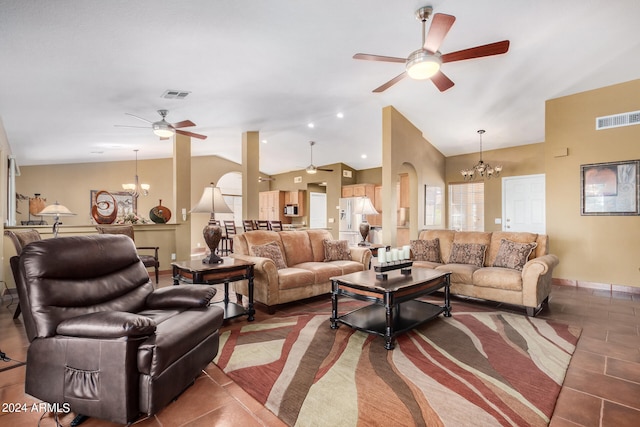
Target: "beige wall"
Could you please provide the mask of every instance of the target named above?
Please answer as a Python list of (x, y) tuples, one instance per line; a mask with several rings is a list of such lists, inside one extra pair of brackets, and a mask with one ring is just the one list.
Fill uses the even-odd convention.
[[(559, 256), (560, 264), (554, 271), (555, 278), (640, 287), (640, 216), (582, 216), (580, 202), (580, 166), (584, 164), (640, 159), (640, 125), (629, 126), (595, 131), (595, 117), (640, 110), (640, 79), (629, 82), (547, 101), (546, 106), (546, 148), (545, 152), (547, 207), (547, 231), (550, 236), (552, 250)], [(567, 156), (555, 157), (565, 149), (569, 152)]]
[[(410, 220), (409, 239), (416, 239), (419, 231), (424, 225), (419, 219), (424, 218), (424, 185), (439, 186), (445, 191), (445, 157), (423, 137), (422, 132), (417, 128), (392, 106), (388, 106), (383, 109), (383, 141), (382, 194), (383, 200), (388, 201), (389, 208), (386, 203), (383, 207), (383, 221), (382, 225), (383, 241), (396, 245), (397, 223), (397, 211), (396, 186), (400, 173), (408, 173), (410, 180)], [(441, 222), (445, 224), (444, 217)]]
[[(545, 144), (539, 143), (496, 150), (483, 151), (483, 161), (494, 166), (498, 164), (504, 165), (501, 177), (485, 180), (485, 192), (484, 231), (501, 231), (501, 225), (495, 225), (495, 218), (502, 218), (502, 177), (519, 176), (545, 173)], [(446, 178), (447, 184), (463, 182), (460, 170), (469, 168), (477, 163), (479, 159), (479, 153), (455, 156), (446, 158)], [(445, 189), (445, 200), (448, 196), (448, 190)]]

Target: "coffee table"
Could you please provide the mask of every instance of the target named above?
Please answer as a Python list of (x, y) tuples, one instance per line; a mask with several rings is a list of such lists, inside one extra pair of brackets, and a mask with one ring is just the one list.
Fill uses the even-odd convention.
[[(197, 284), (215, 284), (224, 283), (224, 300), (220, 302), (215, 302), (211, 304), (221, 305), (224, 310), (224, 319), (226, 320), (244, 315), (248, 315), (248, 321), (253, 321), (255, 313), (253, 297), (254, 287), (254, 263), (248, 261), (227, 257), (223, 257), (223, 263), (211, 264), (204, 263), (200, 260), (173, 262), (172, 265), (174, 285), (182, 283)], [(241, 296), (238, 294), (238, 303), (231, 302), (229, 299), (229, 283), (235, 281), (248, 280), (248, 306), (246, 309), (241, 303)]]
[[(332, 278), (332, 300), (331, 329), (337, 329), (341, 323), (356, 329), (382, 336), (385, 340), (385, 349), (390, 350), (395, 347), (395, 337), (416, 327), (436, 317), (442, 312), (447, 317), (451, 317), (450, 294), (450, 273), (430, 269), (415, 268), (407, 275), (398, 270), (389, 271), (386, 279), (378, 278), (373, 270), (358, 272)], [(345, 296), (359, 300), (370, 301), (372, 304), (338, 316), (338, 296)], [(415, 299), (427, 295), (444, 288), (444, 305), (441, 306)]]

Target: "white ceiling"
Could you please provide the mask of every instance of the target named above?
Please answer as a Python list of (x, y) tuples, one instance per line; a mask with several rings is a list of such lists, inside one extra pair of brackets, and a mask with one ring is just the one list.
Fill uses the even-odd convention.
[[(240, 163), (242, 132), (258, 130), (267, 143), (260, 145), (260, 170), (272, 174), (303, 168), (309, 164), (309, 140), (315, 140), (314, 165), (343, 162), (357, 169), (381, 166), (381, 109), (391, 104), (423, 131), (425, 137), (446, 156), (478, 151), (477, 128), (487, 129), (483, 142), (484, 150), (544, 141), (545, 100), (640, 78), (640, 0), (439, 0), (427, 1), (351, 0), (233, 0), (132, 0), (0, 0), (0, 115), (13, 151), (21, 165), (131, 160), (139, 148), (139, 159), (171, 157), (173, 145), (152, 135), (151, 130), (117, 127), (113, 125), (145, 125), (125, 112), (156, 121), (158, 109), (168, 109), (170, 123), (190, 119), (198, 125), (188, 129), (209, 136), (205, 141), (192, 139), (192, 155), (218, 155)], [(439, 50), (446, 53), (506, 39), (512, 41), (508, 54), (445, 64), (443, 70), (457, 85), (441, 94), (430, 81), (404, 80), (379, 95), (370, 91), (403, 71), (403, 64), (353, 60), (357, 52), (404, 57), (421, 46), (421, 25), (413, 13), (424, 5), (432, 5), (435, 13), (451, 14), (458, 18)], [(160, 96), (167, 89), (192, 91), (185, 100), (166, 100)]]

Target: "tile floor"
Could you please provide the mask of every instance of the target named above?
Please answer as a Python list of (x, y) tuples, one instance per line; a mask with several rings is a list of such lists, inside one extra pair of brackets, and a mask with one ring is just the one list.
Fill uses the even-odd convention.
[[(582, 335), (568, 371), (551, 423), (551, 427), (580, 426), (612, 426), (619, 427), (640, 425), (640, 294), (634, 294), (564, 286), (554, 286), (548, 307), (540, 313), (540, 317), (583, 327)], [(282, 426), (282, 422), (229, 379), (214, 364), (210, 364), (194, 384), (174, 402), (154, 416), (136, 421), (135, 426), (173, 427), (178, 426)], [(36, 426), (42, 416), (41, 426), (54, 426), (55, 422), (50, 413), (31, 409), (36, 400), (24, 393), (24, 365), (9, 369), (15, 362), (0, 362), (0, 401), (3, 405), (0, 412), (0, 426)], [(21, 319), (12, 320), (15, 303), (7, 307), (9, 301), (5, 300), (0, 308), (0, 348), (8, 357), (17, 361), (24, 361), (28, 344)], [(82, 426), (109, 426), (115, 424), (90, 418)], [(9, 410), (8, 403), (26, 404), (27, 411)], [(70, 425), (72, 414), (60, 418), (61, 425)], [(161, 287), (171, 283), (170, 276), (162, 276)], [(269, 316), (259, 307), (257, 317)], [(511, 307), (500, 307), (506, 310), (515, 310)], [(223, 293), (219, 291), (217, 297), (221, 298)]]

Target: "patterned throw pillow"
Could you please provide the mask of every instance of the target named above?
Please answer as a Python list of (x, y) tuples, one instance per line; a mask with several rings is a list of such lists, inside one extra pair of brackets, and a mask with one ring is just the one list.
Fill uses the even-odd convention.
[(474, 243), (464, 243), (466, 244), (453, 243), (449, 259), (449, 263), (466, 264), (474, 265), (483, 268), (486, 249), (487, 245)]
[(439, 242), (439, 238), (435, 238), (432, 240), (411, 240), (410, 244), (412, 255), (412, 259), (418, 261), (428, 261), (437, 263), (441, 263), (440, 247)]
[(252, 246), (251, 250), (252, 250), (254, 256), (260, 257), (264, 257), (269, 258), (273, 260), (278, 270), (281, 269), (287, 268), (282, 252), (279, 245), (275, 242), (271, 242), (267, 244)]
[(501, 239), (501, 243), (493, 265), (495, 267), (509, 268), (521, 271), (526, 263), (532, 251), (537, 247), (537, 243), (534, 242), (530, 243), (521, 243), (515, 242), (505, 239)]
[(350, 251), (348, 247), (348, 240), (331, 240), (325, 239), (323, 241), (325, 258), (324, 261), (326, 262), (330, 261), (343, 260), (351, 260)]

